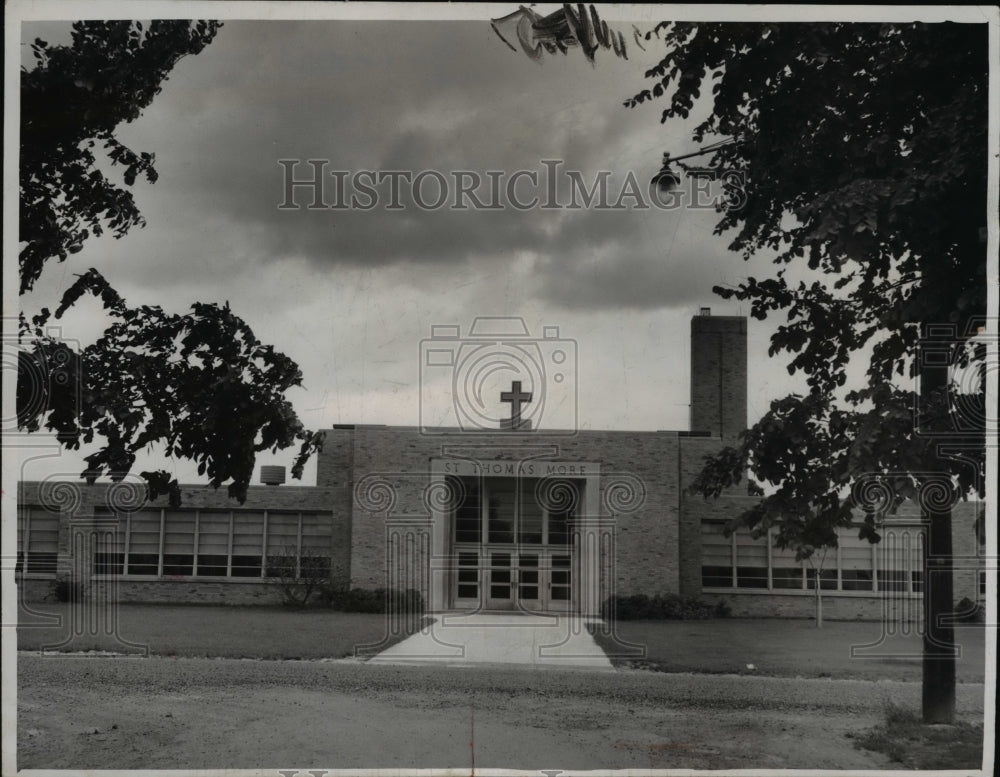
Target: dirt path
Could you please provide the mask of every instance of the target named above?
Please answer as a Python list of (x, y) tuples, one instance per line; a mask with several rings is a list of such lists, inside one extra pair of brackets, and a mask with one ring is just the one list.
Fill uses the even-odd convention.
[[(886, 700), (918, 704), (920, 687), (915, 683), (817, 680), (628, 672), (612, 674), (496, 668), (457, 669), (375, 666), (349, 662), (279, 662), (200, 659), (116, 659), (44, 657), (19, 653), (19, 768), (247, 768), (470, 767), (474, 756), (476, 768), (793, 768), (876, 769), (890, 766), (884, 756), (855, 749), (847, 735), (880, 721)], [(981, 711), (982, 685), (962, 685), (959, 689), (960, 711), (973, 721)]]

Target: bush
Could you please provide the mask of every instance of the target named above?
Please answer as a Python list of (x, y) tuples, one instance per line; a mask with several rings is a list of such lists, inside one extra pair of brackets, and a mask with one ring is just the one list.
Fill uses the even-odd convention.
[(53, 595), (58, 602), (66, 602), (79, 603), (83, 601), (84, 588), (82, 582), (66, 577), (55, 580), (52, 584), (52, 591)]
[(968, 623), (985, 623), (985, 610), (982, 604), (971, 600), (966, 596), (955, 605), (954, 613), (956, 621)]
[(305, 607), (314, 593), (321, 595), (329, 584), (330, 570), (330, 559), (327, 555), (306, 553), (299, 555), (294, 547), (279, 548), (266, 559), (266, 579), (281, 590), (283, 604), (295, 608)]
[(342, 587), (329, 586), (320, 594), (322, 603), (335, 610), (346, 612), (373, 613), (384, 613), (391, 609), (396, 612), (425, 613), (425, 603), (420, 592), (414, 588), (403, 591), (395, 589), (389, 590), (382, 588), (372, 590), (366, 589), (346, 589)]
[(645, 594), (609, 597), (604, 603), (602, 613), (605, 618), (616, 618), (622, 620), (697, 620), (718, 617), (727, 617), (730, 613), (730, 609), (726, 603), (721, 601), (714, 605), (692, 597), (685, 597), (675, 594), (655, 595), (651, 597)]

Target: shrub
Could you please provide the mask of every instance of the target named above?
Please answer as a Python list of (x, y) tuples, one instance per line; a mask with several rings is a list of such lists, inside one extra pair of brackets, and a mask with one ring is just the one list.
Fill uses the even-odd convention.
[(957, 621), (971, 623), (985, 623), (985, 611), (983, 605), (965, 597), (956, 604), (954, 614)]
[(314, 593), (319, 594), (329, 585), (330, 569), (330, 557), (321, 554), (309, 553), (298, 554), (295, 548), (285, 547), (276, 550), (272, 555), (268, 555), (266, 562), (266, 579), (281, 590), (283, 603), (290, 607), (305, 607)]
[(372, 590), (359, 588), (349, 589), (339, 586), (330, 585), (321, 594), (321, 601), (332, 609), (345, 612), (374, 613), (384, 613), (391, 609), (396, 612), (418, 613), (422, 615), (425, 611), (425, 603), (420, 591), (411, 588), (404, 591), (380, 588)]
[(66, 602), (79, 603), (83, 601), (83, 595), (84, 591), (82, 582), (66, 577), (62, 577), (52, 582), (52, 594), (58, 602)]
[(609, 597), (603, 604), (603, 614), (605, 618), (617, 618), (621, 620), (693, 620), (729, 616), (730, 607), (722, 601), (714, 605), (692, 597), (683, 597), (677, 594), (655, 595), (651, 597), (645, 594)]

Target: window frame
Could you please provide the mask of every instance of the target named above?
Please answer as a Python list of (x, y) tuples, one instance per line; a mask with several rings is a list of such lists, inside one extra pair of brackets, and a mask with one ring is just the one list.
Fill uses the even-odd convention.
[[(332, 510), (259, 509), (245, 510), (222, 508), (193, 508), (189, 510), (170, 510), (174, 512), (193, 513), (194, 519), (191, 533), (192, 561), (192, 574), (164, 575), (166, 520), (167, 507), (153, 507), (136, 511), (115, 513), (107, 508), (95, 508), (95, 515), (109, 521), (114, 516), (125, 524), (120, 550), (116, 550), (122, 557), (120, 572), (96, 571), (98, 548), (93, 551), (91, 577), (101, 579), (111, 578), (139, 581), (180, 581), (246, 583), (262, 583), (272, 581), (277, 577), (268, 575), (268, 555), (270, 532), (280, 516), (295, 516), (295, 579), (301, 579), (303, 546), (303, 525), (306, 520), (319, 518), (323, 528), (318, 536), (333, 539)], [(133, 517), (140, 512), (159, 513), (159, 537), (156, 574), (129, 572), (133, 536)], [(238, 517), (241, 513), (262, 515), (260, 526), (260, 571), (253, 576), (233, 574), (234, 545), (238, 526)], [(199, 568), (223, 568), (221, 563), (213, 564), (200, 562), (199, 556), (205, 555), (222, 557), (221, 553), (202, 554), (202, 537), (221, 532), (202, 533), (203, 517), (208, 514), (227, 516), (225, 574), (199, 574)], [(328, 555), (319, 557), (328, 559), (328, 568), (333, 569), (333, 552), (331, 547), (326, 549)], [(236, 565), (237, 570), (247, 568), (243, 565)], [(240, 553), (242, 559), (249, 554)]]
[[(829, 555), (823, 570), (824, 582), (831, 579), (835, 585), (821, 587), (822, 594), (849, 597), (871, 597), (887, 595), (910, 598), (922, 597), (922, 587), (918, 577), (922, 569), (918, 557), (922, 547), (924, 527), (916, 522), (885, 527), (891, 531), (908, 535), (908, 544), (904, 543), (905, 563), (902, 567), (886, 562), (884, 548), (880, 548), (881, 543), (871, 543), (871, 589), (858, 589), (845, 587), (845, 571), (851, 572), (856, 570), (845, 570), (841, 551), (843, 547), (839, 542), (834, 554)], [(740, 584), (737, 574), (741, 564), (738, 548), (749, 546), (748, 542), (739, 543), (737, 537), (750, 539), (747, 530), (741, 529), (731, 535), (727, 541), (717, 543), (718, 548), (728, 547), (730, 552), (731, 586), (705, 585), (706, 569), (721, 570), (722, 566), (700, 564), (701, 591), (705, 593), (788, 595), (815, 595), (814, 578), (808, 560), (797, 562), (802, 571), (801, 585), (794, 587), (775, 586), (775, 529), (769, 526), (767, 534), (755, 541), (767, 544), (767, 587), (752, 587)], [(725, 520), (705, 519), (700, 522), (701, 540), (704, 544), (704, 526), (709, 525), (724, 526)], [(895, 576), (891, 584), (883, 585), (880, 581), (880, 572), (892, 572)], [(838, 529), (842, 539), (857, 529)], [(724, 575), (712, 573), (709, 577), (720, 579)], [(782, 562), (781, 568), (791, 568), (787, 562)], [(703, 552), (700, 557), (703, 563), (705, 556)]]

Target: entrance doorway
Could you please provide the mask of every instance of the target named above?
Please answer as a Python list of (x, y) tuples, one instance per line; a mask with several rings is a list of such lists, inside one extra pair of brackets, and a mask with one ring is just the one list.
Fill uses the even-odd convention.
[(573, 528), (583, 493), (583, 482), (549, 478), (469, 478), (453, 478), (452, 493), (459, 495), (452, 515), (454, 556), (458, 561), (454, 576), (452, 605), (461, 609), (518, 610), (535, 613), (571, 611), (578, 586), (573, 570)]
[(547, 551), (517, 552), (490, 549), (488, 555), (486, 572), (488, 576), (486, 599), (486, 609), (517, 609), (533, 612), (567, 611), (572, 603), (571, 554)]

